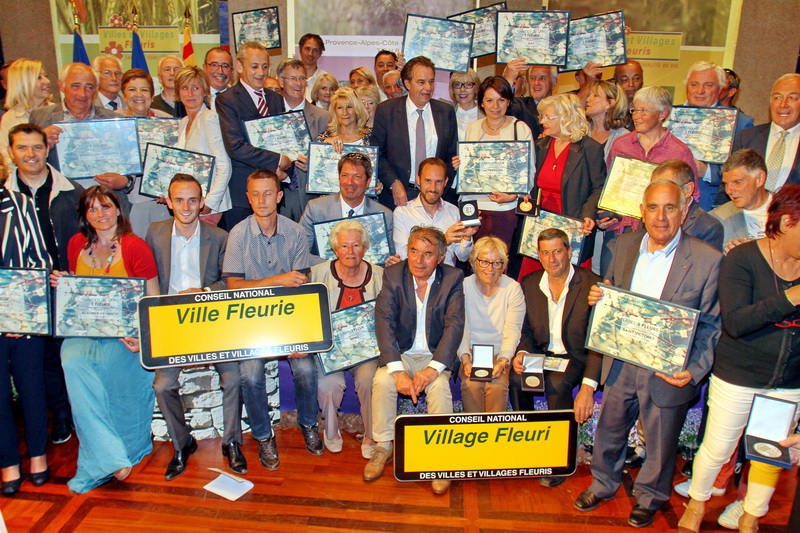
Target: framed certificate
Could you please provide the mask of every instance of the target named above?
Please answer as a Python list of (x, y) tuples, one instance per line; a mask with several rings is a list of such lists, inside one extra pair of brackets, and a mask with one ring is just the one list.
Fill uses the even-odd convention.
[(473, 35), (471, 57), (474, 58), (495, 53), (496, 47), (497, 27), (496, 23), (497, 19), (497, 12), (501, 10), (505, 10), (507, 6), (505, 2), (500, 2), (492, 5), (448, 16), (447, 19), (457, 21), (476, 24)]
[(128, 336), (137, 337), (139, 332), (138, 309), (138, 302), (145, 294), (145, 278), (61, 276), (56, 290), (55, 301), (55, 337), (89, 337), (116, 338)]
[(604, 295), (592, 309), (585, 347), (626, 362), (671, 376), (685, 368), (688, 355), (691, 349), (700, 315), (699, 311), (600, 283)]
[(505, 64), (516, 58), (525, 58), (528, 65), (540, 65), (564, 67), (566, 62), (570, 22), (570, 11), (497, 11), (497, 28), (496, 51), (498, 64)]
[(623, 156), (616, 155), (613, 160), (598, 203), (598, 209), (610, 211), (619, 214), (641, 219), (640, 207), (642, 203), (644, 191), (649, 184), (654, 169), (658, 166), (657, 164)]
[(279, 15), (279, 10), (277, 6), (234, 13), (231, 15), (234, 35), (232, 40), (234, 45), (234, 58), (240, 45), (251, 41), (261, 43), (266, 49), (281, 48), (281, 41)]
[(527, 193), (531, 190), (530, 169), (531, 145), (530, 141), (494, 141), (490, 142), (459, 142), (459, 149), (460, 165), (458, 171), (458, 181), (457, 194), (490, 193), (494, 191), (521, 194)]
[(330, 351), (318, 353), (319, 360), (323, 371), (326, 375), (352, 367), (367, 361), (377, 359), (380, 354), (375, 333), (374, 314), (375, 300), (371, 300), (364, 303), (331, 312), (331, 323), (334, 345)]
[(147, 143), (143, 174), (139, 193), (144, 196), (156, 198), (168, 195), (169, 182), (178, 173), (192, 175), (200, 182), (203, 196), (207, 194), (213, 175), (215, 163), (215, 156), (151, 143)]
[(566, 66), (561, 71), (573, 71), (580, 70), (589, 62), (596, 63), (603, 67), (625, 64), (627, 60), (624, 13), (620, 10), (571, 20), (569, 30), (569, 42)]
[(122, 118), (120, 119), (91, 120), (64, 122), (54, 124), (63, 130), (59, 137), (59, 142), (56, 146), (57, 157), (61, 173), (72, 179), (92, 178), (99, 174), (111, 172), (126, 175), (134, 175), (141, 174), (142, 166), (139, 149), (137, 127), (137, 118)]
[(541, 209), (538, 216), (528, 216), (524, 217), (522, 232), (519, 246), (518, 253), (539, 261), (538, 248), (538, 234), (549, 228), (556, 228), (562, 230), (569, 236), (572, 250), (571, 263), (578, 266), (584, 237), (583, 230), (584, 223), (582, 220), (565, 216)]
[(402, 51), (407, 59), (424, 56), (432, 60), (438, 70), (452, 71), (465, 73), (469, 70), (472, 51), (472, 42), (475, 25), (471, 22), (463, 22), (452, 20), (408, 14), (404, 31)]
[(723, 164), (730, 154), (736, 126), (738, 110), (724, 107), (709, 107), (675, 106), (664, 125), (676, 137), (688, 145), (695, 159), (709, 163)]
[(341, 154), (336, 152), (331, 144), (312, 142), (309, 148), (307, 180), (307, 192), (317, 194), (327, 194), (339, 192), (339, 182), (338, 163), (343, 155), (349, 153), (360, 153), (368, 157), (372, 164), (373, 174), (372, 181), (367, 191), (367, 196), (377, 196), (376, 190), (378, 183), (378, 146), (344, 145), (343, 149)]
[(286, 113), (265, 117), (244, 122), (250, 144), (256, 147), (285, 155), (295, 161), (298, 155), (307, 154), (311, 140), (303, 111), (293, 111)]
[(34, 269), (0, 268), (0, 333), (5, 333), (29, 335), (50, 335), (50, 299), (49, 274), (46, 269)]
[(317, 223), (313, 225), (315, 238), (320, 257), (326, 260), (337, 259), (330, 245), (329, 236), (332, 229), (335, 225), (343, 220), (352, 220), (357, 221), (364, 225), (370, 238), (370, 246), (364, 256), (364, 260), (379, 266), (383, 266), (387, 258), (393, 254), (393, 244), (388, 232), (383, 212), (354, 216), (349, 219), (343, 218)]
[(176, 118), (137, 118), (137, 129), (139, 142), (140, 156), (144, 164), (147, 143), (152, 143), (167, 146), (175, 146), (178, 140), (180, 119)]

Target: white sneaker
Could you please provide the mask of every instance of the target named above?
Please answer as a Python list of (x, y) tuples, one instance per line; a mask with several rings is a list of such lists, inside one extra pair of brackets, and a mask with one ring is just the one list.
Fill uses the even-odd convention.
[(677, 484), (673, 487), (676, 493), (680, 495), (685, 498), (689, 498), (688, 491), (691, 484), (691, 479), (686, 480)]
[(325, 446), (330, 452), (335, 453), (341, 453), (343, 446), (343, 440), (340, 432), (337, 431), (337, 438), (333, 439), (328, 439), (326, 432), (323, 431), (323, 438)]
[(738, 526), (739, 518), (744, 514), (743, 501), (739, 500), (728, 505), (719, 517), (717, 521), (720, 526), (733, 530), (738, 530)]

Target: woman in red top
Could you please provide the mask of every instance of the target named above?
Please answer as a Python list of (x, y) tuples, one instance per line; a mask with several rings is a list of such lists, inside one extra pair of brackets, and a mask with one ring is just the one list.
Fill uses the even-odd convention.
[[(120, 340), (113, 338), (80, 338), (67, 338), (63, 343), (61, 357), (76, 431), (80, 444), (76, 475), (67, 484), (74, 493), (84, 493), (115, 477), (122, 481), (130, 472), (132, 467), (152, 450), (150, 427), (154, 404), (151, 374), (142, 368), (137, 357), (131, 354)], [(157, 268), (152, 252), (146, 243), (134, 234), (114, 192), (101, 186), (93, 186), (83, 191), (79, 205), (80, 233), (72, 237), (68, 245), (69, 273), (53, 271), (50, 284), (57, 286), (61, 275), (127, 277), (142, 277), (146, 279), (146, 294), (158, 295)]]
[[(538, 104), (539, 120), (543, 128), (543, 138), (538, 142), (539, 150), (537, 165), (536, 184), (530, 196), (535, 199), (541, 191), (540, 209), (583, 220), (584, 239), (580, 258), (581, 264), (590, 258), (594, 247), (594, 233), (597, 204), (606, 176), (606, 168), (602, 146), (588, 135), (589, 127), (583, 110), (577, 98), (571, 94), (561, 94), (543, 98)], [(541, 268), (538, 263), (526, 258), (523, 262), (520, 279), (527, 273)]]

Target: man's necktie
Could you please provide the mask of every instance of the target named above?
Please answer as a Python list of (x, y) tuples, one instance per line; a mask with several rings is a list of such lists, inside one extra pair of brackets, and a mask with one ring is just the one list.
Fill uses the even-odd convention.
[(118, 107), (118, 103), (115, 101), (109, 101), (108, 104), (110, 107), (112, 111), (116, 111)]
[(786, 146), (785, 139), (789, 132), (785, 130), (779, 132), (779, 138), (770, 152), (766, 164), (768, 170), (765, 185), (765, 189), (773, 193), (777, 186), (780, 170), (782, 166), (784, 158)]
[(347, 218), (351, 218), (353, 217), (355, 213), (353, 209), (350, 209), (348, 213)]
[(263, 117), (268, 115), (268, 107), (265, 100), (263, 89), (256, 92), (258, 96), (257, 106), (259, 114)]
[(419, 109), (417, 111), (419, 115), (417, 120), (415, 142), (415, 165), (412, 170), (412, 174), (416, 174), (419, 165), (426, 157), (425, 127), (423, 117), (423, 110)]
[(298, 171), (294, 163), (291, 168), (291, 175), (290, 182), (288, 186), (288, 190), (293, 191), (297, 189), (299, 185), (299, 179), (297, 175)]

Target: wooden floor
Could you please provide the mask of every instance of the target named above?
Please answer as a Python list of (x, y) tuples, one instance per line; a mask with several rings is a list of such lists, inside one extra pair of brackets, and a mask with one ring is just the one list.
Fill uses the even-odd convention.
[[(203, 490), (203, 486), (218, 475), (207, 467), (227, 468), (220, 454), (220, 440), (202, 441), (185, 474), (169, 483), (162, 476), (174, 450), (170, 442), (156, 442), (153, 453), (140, 463), (125, 482), (111, 482), (84, 495), (69, 495), (66, 483), (75, 470), (77, 439), (50, 449), (49, 454), (54, 480), (37, 489), (26, 481), (15, 498), (0, 498), (0, 507), (10, 532), (94, 532), (313, 531), (387, 531), (486, 532), (517, 531), (574, 533), (601, 533), (628, 529), (627, 518), (635, 500), (629, 495), (633, 479), (627, 474), (616, 498), (587, 514), (573, 509), (573, 499), (590, 484), (589, 466), (584, 465), (562, 486), (546, 490), (536, 479), (456, 482), (448, 495), (434, 497), (427, 482), (397, 483), (388, 467), (382, 479), (368, 485), (362, 481), (363, 460), (353, 435), (346, 434), (343, 453), (313, 456), (305, 451), (299, 431), (293, 428), (277, 431), (281, 462), (279, 470), (270, 473), (257, 462), (257, 446), (247, 434), (244, 449), (251, 471), (245, 476), (256, 484), (253, 490), (234, 503)], [(797, 478), (796, 469), (784, 473), (769, 516), (762, 521), (762, 533), (785, 531)], [(675, 529), (684, 499), (674, 493), (672, 497), (649, 530)], [(716, 523), (716, 517), (736, 496), (732, 493), (711, 499), (705, 531), (726, 531)]]

